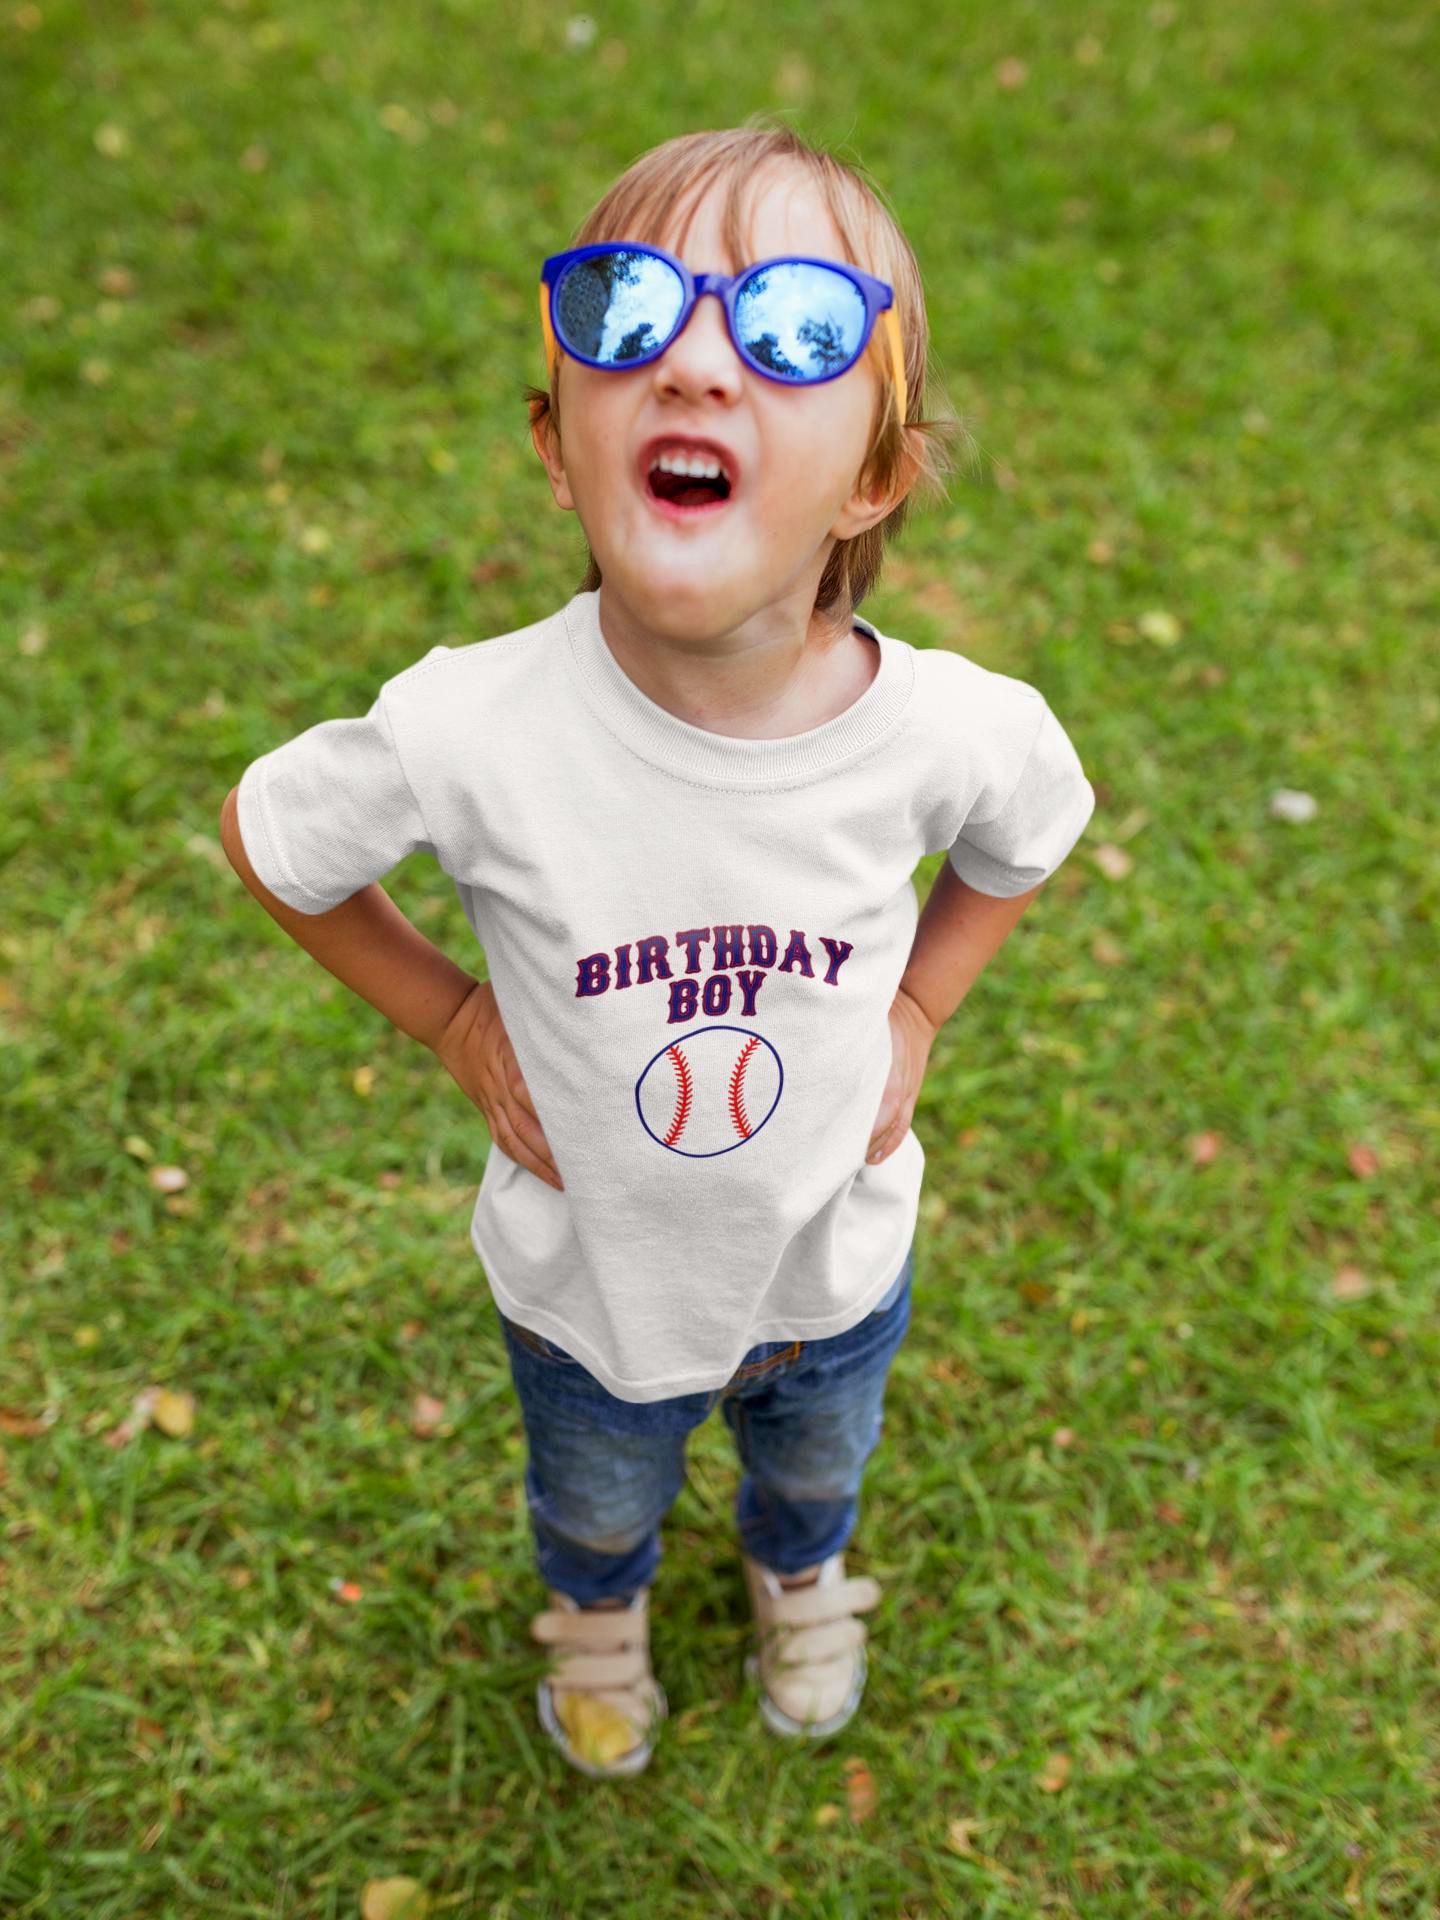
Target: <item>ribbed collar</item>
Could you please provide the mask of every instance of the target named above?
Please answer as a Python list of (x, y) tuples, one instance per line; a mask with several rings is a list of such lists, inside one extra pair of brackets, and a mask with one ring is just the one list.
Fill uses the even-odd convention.
[(914, 651), (856, 614), (854, 624), (875, 639), (881, 651), (877, 675), (855, 703), (823, 725), (803, 733), (769, 739), (751, 739), (716, 733), (685, 722), (650, 699), (626, 674), (610, 650), (599, 624), (599, 591), (579, 592), (563, 609), (569, 663), (582, 693), (600, 720), (642, 759), (696, 782), (717, 787), (753, 789), (798, 784), (823, 776), (875, 743), (896, 725), (909, 699), (914, 679)]

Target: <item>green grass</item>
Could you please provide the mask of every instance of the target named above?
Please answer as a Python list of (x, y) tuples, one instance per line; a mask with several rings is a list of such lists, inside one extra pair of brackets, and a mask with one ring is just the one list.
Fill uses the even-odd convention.
[[(445, 1913), (528, 1916), (1420, 1916), (1440, 1903), (1436, 1332), (1435, 681), (1440, 360), (1433, 10), (1378, 1), (1066, 7), (615, 5), (588, 46), (567, 45), (565, 9), (234, 1), (212, 8), (7, 3), (0, 24), (0, 607), (5, 1155), (0, 1403), (10, 1414), (0, 1445), (0, 1910), (13, 1917), (353, 1916), (367, 1878), (411, 1872)], [(570, 1772), (537, 1731), (521, 1428), (491, 1302), (465, 1232), (488, 1141), (438, 1064), (291, 947), (239, 886), (217, 844), (219, 803), (250, 759), (323, 716), (363, 711), (380, 682), (442, 638), (478, 639), (541, 617), (579, 584), (580, 543), (529, 449), (520, 387), (540, 374), (536, 266), (641, 147), (771, 105), (864, 159), (891, 192), (925, 269), (936, 356), (981, 457), (912, 531), (866, 611), (886, 630), (1034, 680), (1069, 727), (1100, 796), (1087, 836), (939, 1039), (915, 1125), (930, 1157), (912, 1332), (898, 1359), (851, 1564), (882, 1579), (866, 1708), (835, 1742), (797, 1754), (760, 1729), (739, 1677), (748, 1619), (728, 1510), (737, 1469), (718, 1419), (697, 1434), (656, 1589), (655, 1657), (674, 1715), (649, 1773), (601, 1788)], [(430, 937), (481, 969), (446, 876), (416, 860), (389, 883)], [(149, 1383), (195, 1393), (194, 1433), (103, 1442)], [(445, 1396), (454, 1430), (418, 1440), (406, 1415), (417, 1390)], [(872, 1771), (875, 1813), (851, 1819), (846, 1761)], [(1316, 796), (1308, 825), (1269, 815), (1277, 787)], [(184, 1192), (155, 1191), (150, 1165), (184, 1166)], [(1054, 1752), (1072, 1761), (1059, 1792), (1036, 1784)], [(1145, 637), (1157, 609), (1181, 623), (1173, 645)]]

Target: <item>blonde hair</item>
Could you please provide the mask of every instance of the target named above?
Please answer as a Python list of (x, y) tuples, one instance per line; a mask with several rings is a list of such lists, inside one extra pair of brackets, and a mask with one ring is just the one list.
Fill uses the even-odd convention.
[[(815, 611), (847, 615), (858, 606), (880, 578), (885, 550), (904, 529), (913, 495), (943, 500), (953, 466), (952, 442), (969, 436), (946, 402), (933, 417), (923, 416), (927, 384), (934, 382), (921, 274), (911, 246), (877, 183), (859, 163), (851, 164), (807, 141), (787, 124), (757, 112), (740, 127), (682, 134), (646, 151), (619, 176), (576, 229), (570, 246), (622, 239), (657, 244), (690, 194), (678, 247), (705, 189), (718, 180), (725, 188), (721, 229), (731, 257), (739, 264), (749, 257), (740, 223), (740, 209), (760, 170), (773, 161), (799, 166), (818, 189), (843, 241), (847, 259), (893, 285), (911, 417), (900, 422), (893, 368), (882, 330), (877, 324), (868, 349), (881, 373), (881, 386), (858, 487), (870, 493), (905, 485), (905, 495), (883, 520), (834, 546), (818, 584)], [(542, 427), (560, 442), (559, 375), (562, 355), (558, 353), (548, 389), (526, 384), (524, 391), (532, 427)], [(587, 543), (588, 567), (578, 592), (600, 587), (601, 570)]]

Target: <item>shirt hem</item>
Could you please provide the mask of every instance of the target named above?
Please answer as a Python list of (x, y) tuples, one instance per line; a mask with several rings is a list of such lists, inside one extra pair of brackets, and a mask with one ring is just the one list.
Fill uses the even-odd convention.
[(484, 1267), (493, 1298), (505, 1317), (564, 1348), (613, 1396), (641, 1404), (727, 1386), (751, 1346), (771, 1341), (824, 1339), (847, 1331), (871, 1313), (893, 1284), (914, 1237), (913, 1220), (882, 1268), (878, 1285), (872, 1283), (859, 1310), (844, 1309), (823, 1321), (762, 1323), (751, 1329), (753, 1337), (736, 1355), (732, 1363), (723, 1371), (681, 1376), (680, 1383), (624, 1380), (609, 1368), (588, 1343), (552, 1315), (530, 1316), (534, 1311), (520, 1303), (497, 1278), (472, 1216), (470, 1240)]

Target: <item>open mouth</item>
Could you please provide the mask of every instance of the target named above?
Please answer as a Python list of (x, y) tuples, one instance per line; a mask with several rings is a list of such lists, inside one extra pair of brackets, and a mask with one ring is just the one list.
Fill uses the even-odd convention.
[(657, 498), (682, 507), (704, 507), (728, 499), (731, 486), (722, 474), (715, 478), (686, 476), (656, 468), (649, 473), (649, 490)]
[(733, 487), (722, 462), (714, 455), (661, 452), (651, 463), (645, 480), (648, 496), (672, 513), (697, 514), (713, 511), (729, 499)]

